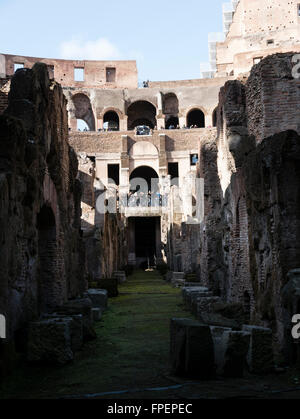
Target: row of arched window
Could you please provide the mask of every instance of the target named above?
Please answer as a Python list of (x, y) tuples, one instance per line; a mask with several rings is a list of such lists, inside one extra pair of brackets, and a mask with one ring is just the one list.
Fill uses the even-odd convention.
[[(157, 114), (157, 110), (155, 106), (148, 101), (138, 101), (134, 102), (128, 107), (127, 112), (128, 121), (127, 126), (127, 130), (133, 130), (138, 126), (145, 125), (153, 129), (175, 129), (179, 127), (179, 109), (177, 96), (173, 94), (169, 94), (164, 96), (163, 105), (163, 112), (165, 116), (165, 127), (158, 127), (156, 118)], [(79, 93), (72, 98), (74, 107), (74, 115), (78, 122), (77, 127), (80, 130), (95, 131), (96, 126), (95, 119), (90, 100), (86, 95)], [(185, 128), (205, 128), (205, 114), (200, 108), (192, 108), (187, 114)], [(116, 111), (110, 110), (103, 115), (103, 129), (110, 131), (120, 131), (120, 117)], [(213, 121), (213, 126), (216, 126), (217, 119), (215, 110), (212, 117)]]

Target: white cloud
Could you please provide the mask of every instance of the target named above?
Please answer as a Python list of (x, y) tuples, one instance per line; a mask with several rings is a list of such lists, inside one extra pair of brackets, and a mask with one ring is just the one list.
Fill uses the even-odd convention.
[(68, 41), (62, 42), (60, 46), (60, 54), (63, 59), (82, 60), (106, 60), (121, 59), (121, 54), (117, 47), (105, 38), (101, 38), (94, 41), (84, 41), (75, 39)]

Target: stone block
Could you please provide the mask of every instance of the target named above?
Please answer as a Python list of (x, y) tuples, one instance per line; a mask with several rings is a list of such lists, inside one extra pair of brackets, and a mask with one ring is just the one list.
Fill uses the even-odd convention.
[(82, 348), (83, 344), (83, 316), (84, 315), (80, 314), (69, 316), (65, 316), (55, 313), (51, 315), (47, 315), (44, 319), (45, 320), (53, 319), (53, 320), (57, 319), (70, 321), (71, 345), (71, 348), (73, 352), (79, 351)]
[(240, 323), (241, 329), (247, 320), (247, 316), (245, 312), (244, 313), (244, 308), (242, 304), (238, 303), (228, 303), (220, 302), (214, 305), (214, 312), (221, 315), (226, 318), (235, 320)]
[(84, 323), (82, 314), (77, 314), (79, 315), (74, 315), (71, 317), (72, 321), (70, 325), (71, 335), (71, 343), (72, 351), (74, 352), (78, 351), (82, 348), (83, 344), (83, 337), (84, 333), (83, 328)]
[(215, 326), (210, 326), (210, 328), (214, 344), (215, 365), (219, 367), (222, 363), (222, 358), (223, 354), (221, 342), (223, 337), (224, 333), (232, 331), (233, 330), (227, 327)]
[(113, 273), (113, 278), (117, 279), (118, 280), (118, 284), (122, 284), (122, 283), (126, 282), (126, 273), (123, 271), (117, 271)]
[(29, 362), (34, 362), (52, 364), (63, 365), (73, 360), (74, 356), (71, 347), (71, 327), (72, 319), (55, 318), (29, 323), (28, 341), (27, 358)]
[(185, 282), (185, 273), (183, 272), (173, 272), (172, 275), (172, 280), (184, 280)]
[(197, 316), (198, 312), (198, 308), (201, 303), (202, 298), (211, 298), (213, 297), (213, 293), (211, 292), (206, 292), (202, 293), (201, 292), (197, 293), (192, 293), (191, 296), (190, 301), (188, 298), (188, 307), (195, 316)]
[(93, 321), (95, 322), (99, 322), (101, 320), (102, 316), (102, 310), (99, 308), (92, 308), (92, 313)]
[(87, 293), (88, 296), (92, 302), (92, 308), (98, 308), (104, 311), (107, 309), (108, 303), (108, 294), (107, 290), (93, 289), (89, 289)]
[(204, 287), (198, 287), (200, 286), (194, 287), (187, 287), (185, 286), (182, 291), (182, 296), (185, 304), (189, 309), (191, 306), (192, 296), (195, 295), (199, 295), (203, 296), (210, 295), (208, 289)]
[(87, 297), (84, 298), (71, 300), (64, 304), (63, 306), (56, 309), (57, 313), (63, 315), (67, 316), (80, 315), (80, 313), (83, 317), (83, 341), (89, 341), (97, 338), (96, 333), (93, 327), (92, 309), (93, 307), (92, 301)]
[(247, 364), (247, 355), (249, 350), (250, 344), (250, 339), (251, 335), (247, 332), (225, 331), (222, 336), (220, 343), (220, 354), (217, 358), (218, 363), (217, 366), (217, 372), (222, 375), (226, 377), (235, 378), (242, 378)]
[(225, 318), (222, 316), (216, 313), (208, 313), (202, 312), (200, 315), (198, 312), (197, 318), (202, 324), (206, 324), (211, 326), (227, 328), (231, 329), (235, 331), (239, 331), (241, 330), (240, 326), (238, 322), (234, 320)]
[(214, 305), (221, 301), (219, 297), (200, 297), (197, 306), (197, 311), (196, 309), (197, 314), (201, 315), (203, 313), (212, 313), (214, 310)]
[(166, 275), (166, 280), (167, 282), (171, 282), (173, 274), (171, 271), (168, 271)]
[(243, 330), (251, 335), (249, 351), (247, 357), (247, 361), (250, 372), (256, 374), (265, 374), (270, 373), (274, 371), (274, 360), (273, 347), (272, 330), (267, 328), (253, 326), (243, 325)]
[(171, 319), (171, 339), (170, 356), (172, 373), (176, 375), (181, 376), (199, 379), (209, 379), (214, 377), (215, 373), (215, 366), (213, 341), (210, 329), (208, 326), (203, 325), (196, 321), (188, 319)]

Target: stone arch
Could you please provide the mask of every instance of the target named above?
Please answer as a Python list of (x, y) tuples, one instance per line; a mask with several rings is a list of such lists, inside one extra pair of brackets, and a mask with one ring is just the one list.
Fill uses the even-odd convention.
[(103, 121), (104, 125), (108, 125), (104, 127), (108, 129), (108, 131), (119, 131), (120, 125), (120, 119), (118, 114), (114, 111), (108, 111), (104, 114), (103, 119)]
[[(142, 165), (137, 167), (131, 172), (130, 177), (130, 183), (132, 186), (132, 181), (135, 179), (142, 179), (147, 183), (148, 187), (148, 191), (152, 191), (154, 192), (159, 190), (159, 176), (156, 170), (152, 167), (148, 165)], [(132, 191), (135, 187), (130, 187)]]
[(158, 150), (155, 145), (148, 141), (138, 141), (133, 145), (129, 151), (130, 163), (130, 171), (134, 170), (140, 166), (149, 166), (157, 172), (158, 172), (159, 168), (159, 154)]
[(74, 107), (74, 116), (76, 119), (80, 119), (84, 121), (88, 126), (90, 131), (95, 131), (95, 119), (91, 103), (89, 98), (86, 94), (80, 93), (78, 93), (72, 96), (72, 100)]
[(158, 157), (158, 150), (155, 145), (147, 141), (139, 141), (134, 144), (129, 151), (129, 155), (131, 158), (144, 157)]
[(97, 113), (97, 118), (100, 119), (104, 119), (105, 114), (107, 114), (109, 112), (113, 112), (117, 114), (120, 120), (124, 119), (125, 114), (119, 109), (115, 107), (106, 107), (99, 113)]
[(187, 112), (186, 117), (186, 123), (187, 127), (196, 126), (199, 128), (204, 128), (205, 126), (205, 112), (203, 112), (203, 110), (198, 107), (194, 107)]
[(176, 94), (172, 92), (168, 93), (163, 95), (163, 112), (165, 116), (165, 125), (167, 129), (171, 126), (175, 126), (179, 125), (179, 117), (178, 119), (179, 111), (179, 102), (178, 98)]
[(144, 125), (148, 126), (153, 129), (154, 129), (157, 124), (156, 116), (157, 110), (155, 106), (149, 101), (139, 100), (134, 102), (129, 106), (127, 110), (128, 120), (128, 130), (134, 130), (134, 128), (140, 125)]

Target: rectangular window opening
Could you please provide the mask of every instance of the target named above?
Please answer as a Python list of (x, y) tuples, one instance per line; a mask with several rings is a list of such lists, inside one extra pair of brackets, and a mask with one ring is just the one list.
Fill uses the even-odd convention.
[(108, 179), (113, 181), (115, 184), (115, 185), (119, 186), (120, 182), (120, 168), (119, 164), (108, 164)]
[(268, 40), (267, 41), (267, 45), (273, 45), (274, 44), (274, 40), (272, 39)]
[(20, 69), (23, 69), (24, 68), (24, 64), (22, 63), (14, 63), (14, 72), (15, 72)]
[(79, 82), (83, 82), (84, 80), (84, 68), (74, 68), (74, 80)]
[(109, 83), (114, 83), (116, 80), (116, 68), (106, 68), (106, 82)]
[(190, 162), (191, 166), (196, 166), (198, 162), (199, 158), (198, 154), (194, 154), (190, 155)]
[(172, 185), (176, 185), (179, 186), (178, 177), (179, 179), (179, 164), (177, 163), (168, 163), (168, 173), (171, 177)]
[(298, 17), (300, 17), (300, 4), (297, 5)]

